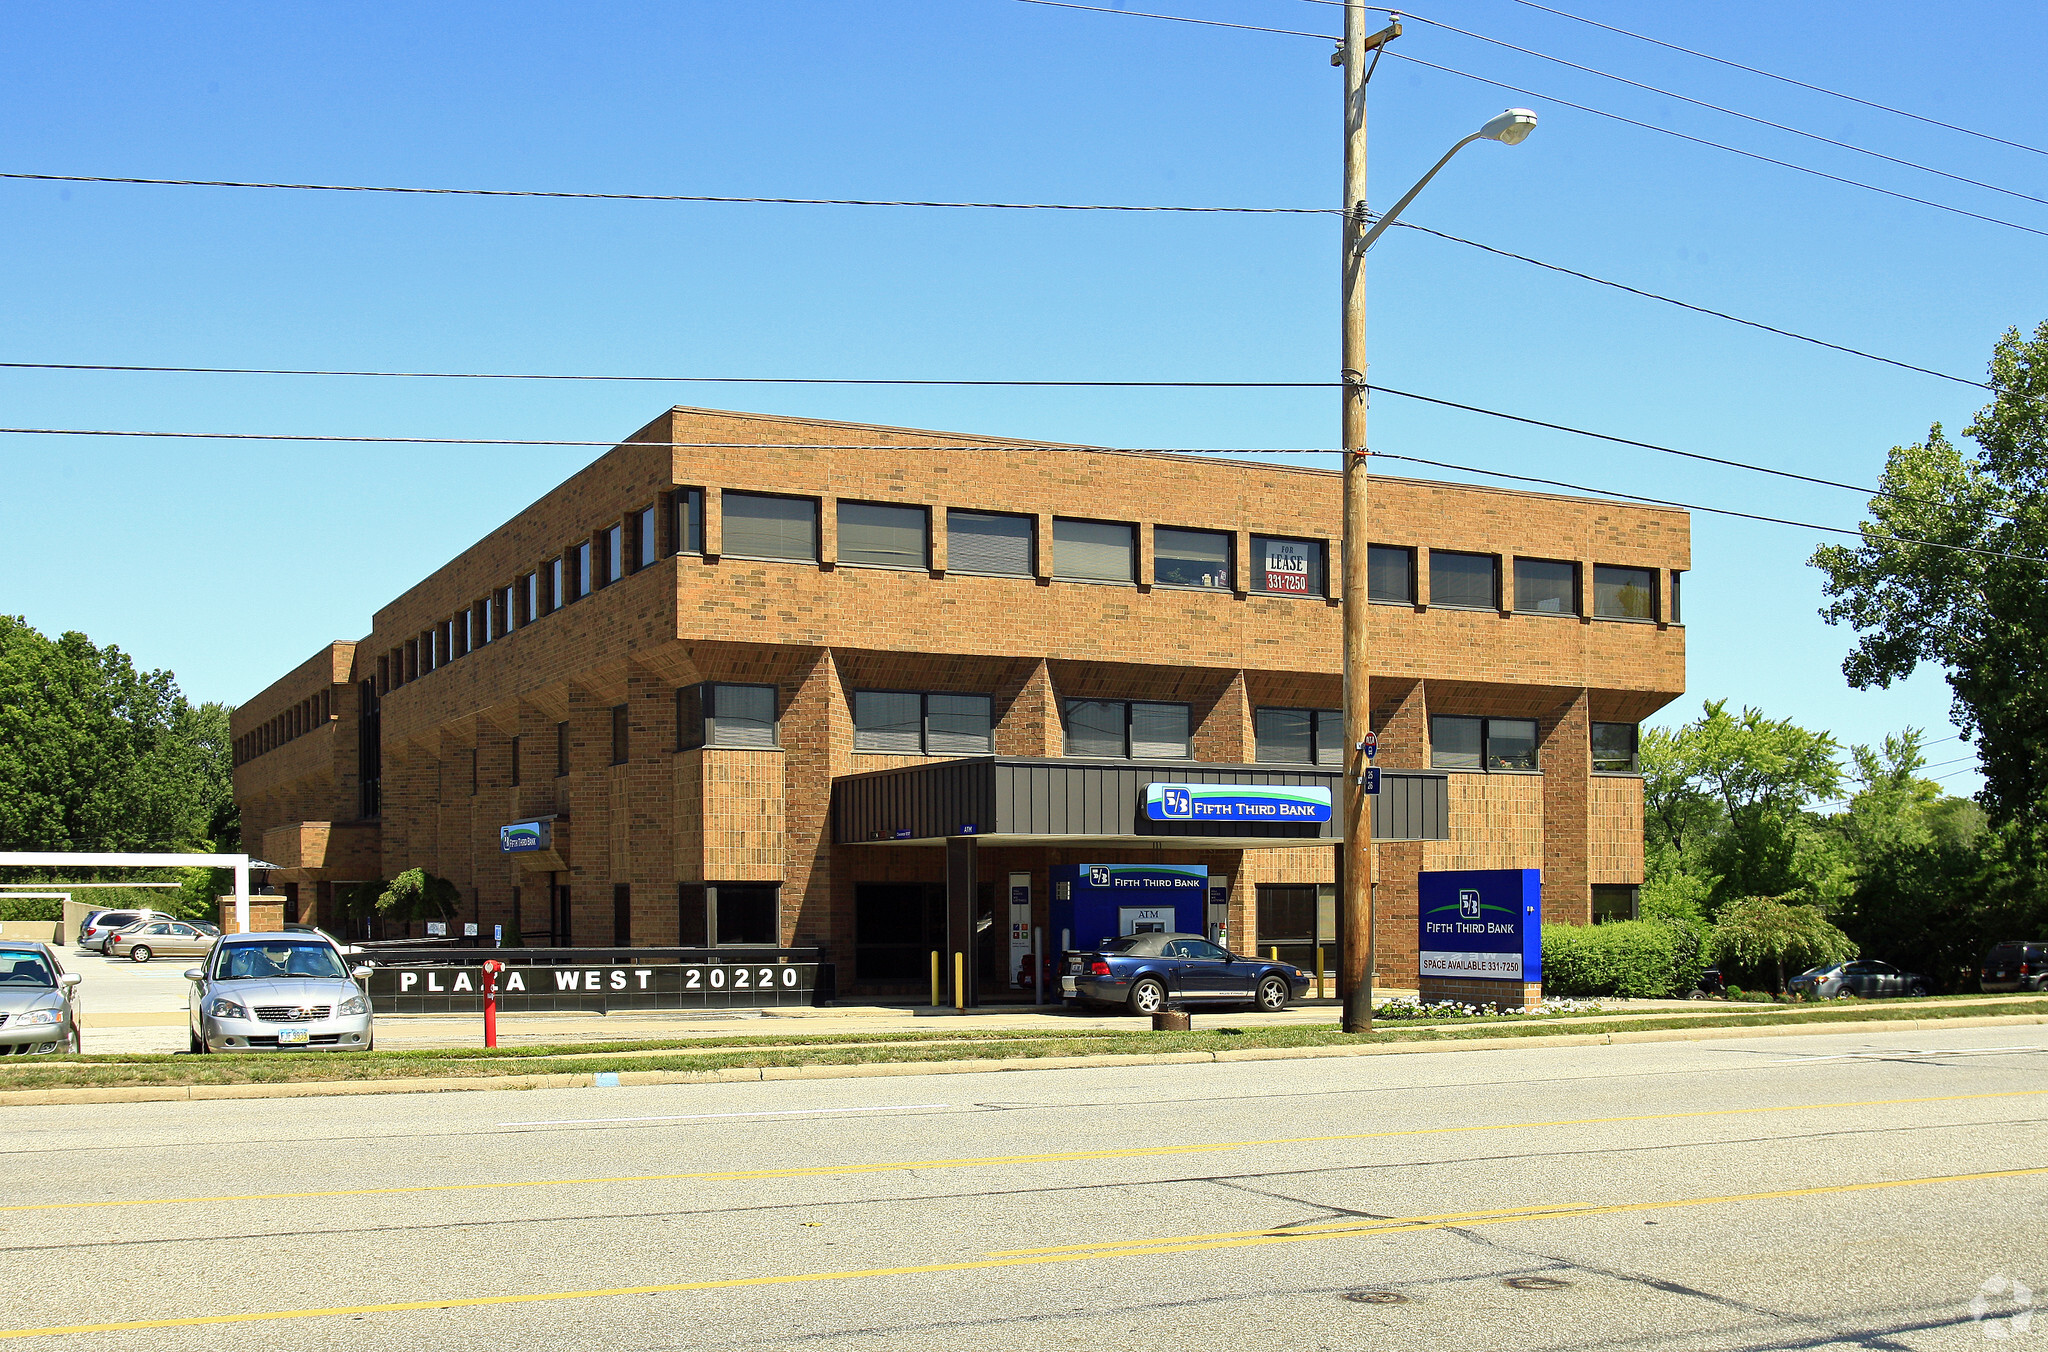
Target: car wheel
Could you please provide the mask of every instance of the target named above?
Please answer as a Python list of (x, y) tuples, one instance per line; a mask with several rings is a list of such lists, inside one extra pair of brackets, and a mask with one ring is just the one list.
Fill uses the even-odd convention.
[(82, 1055), (82, 1029), (74, 1020), (69, 1045), (69, 1050), (72, 1055)]
[(131, 950), (130, 959), (137, 963), (146, 963), (153, 957), (152, 949), (145, 945), (137, 945)]
[(1924, 982), (1913, 982), (1907, 991), (1908, 997), (1927, 997), (1930, 993), (1928, 987)]
[(197, 1033), (188, 1029), (188, 1054), (194, 1055), (203, 1054), (205, 1050)]
[(1285, 1010), (1290, 1000), (1290, 989), (1285, 980), (1275, 976), (1268, 976), (1259, 984), (1256, 1001), (1258, 1007), (1262, 1012), (1275, 1013)]
[(1166, 993), (1162, 984), (1149, 976), (1135, 983), (1128, 997), (1128, 1007), (1132, 1013), (1147, 1016), (1161, 1012), (1166, 1005)]

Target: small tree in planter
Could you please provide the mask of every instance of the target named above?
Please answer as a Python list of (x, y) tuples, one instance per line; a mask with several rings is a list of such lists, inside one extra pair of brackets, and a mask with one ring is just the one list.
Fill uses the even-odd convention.
[(459, 889), (449, 881), (417, 867), (400, 873), (383, 890), (376, 900), (376, 912), (386, 919), (406, 923), (408, 936), (413, 922), (448, 919), (456, 913), (461, 899)]
[(1768, 965), (1775, 969), (1779, 994), (1785, 990), (1785, 970), (1788, 961), (1804, 966), (1851, 959), (1858, 953), (1855, 942), (1825, 919), (1817, 908), (1780, 897), (1745, 897), (1723, 905), (1710, 935), (1714, 951), (1720, 962), (1732, 960), (1752, 969)]

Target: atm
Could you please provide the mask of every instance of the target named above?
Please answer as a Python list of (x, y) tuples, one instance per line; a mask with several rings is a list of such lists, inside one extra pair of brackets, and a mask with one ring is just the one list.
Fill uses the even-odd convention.
[(1051, 868), (1050, 939), (1066, 948), (1091, 948), (1106, 938), (1150, 932), (1205, 933), (1210, 881), (1206, 865), (1113, 864), (1109, 865), (1059, 865)]

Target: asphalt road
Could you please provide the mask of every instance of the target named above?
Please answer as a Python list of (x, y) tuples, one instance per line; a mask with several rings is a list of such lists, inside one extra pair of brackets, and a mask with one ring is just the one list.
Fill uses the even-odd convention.
[[(1978, 1347), (2048, 1345), (2048, 1040), (2033, 1027), (916, 1078), (0, 1110), (0, 1240), (11, 1274), (0, 1295), (0, 1336), (26, 1347), (291, 1348), (1346, 1349)], [(2030, 1323), (2014, 1292), (2043, 1292)]]

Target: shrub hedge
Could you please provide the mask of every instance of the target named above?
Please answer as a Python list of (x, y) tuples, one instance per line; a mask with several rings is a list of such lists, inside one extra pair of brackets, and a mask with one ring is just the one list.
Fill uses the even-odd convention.
[(63, 900), (56, 898), (21, 899), (0, 897), (0, 922), (10, 921), (21, 922), (57, 922), (63, 919)]
[(1542, 931), (1543, 988), (1546, 996), (1603, 996), (1658, 998), (1683, 994), (1693, 989), (1705, 965), (1703, 935), (1687, 922), (1644, 920), (1582, 926), (1544, 924)]

